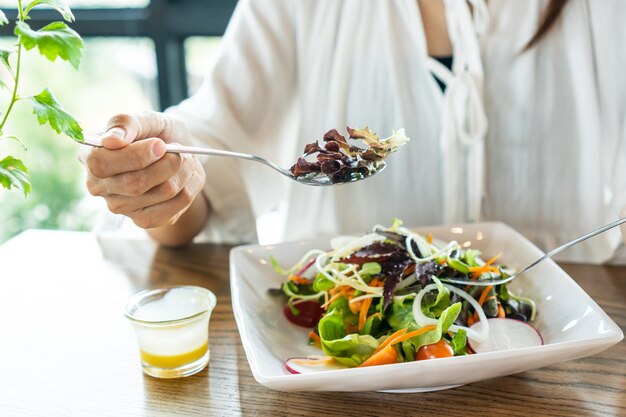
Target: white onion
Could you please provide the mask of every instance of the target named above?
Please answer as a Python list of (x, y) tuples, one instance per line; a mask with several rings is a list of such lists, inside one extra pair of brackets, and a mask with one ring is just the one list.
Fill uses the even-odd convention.
[(352, 240), (339, 249), (335, 251), (331, 260), (333, 262), (353, 252), (357, 249), (364, 247), (376, 242), (383, 241), (387, 238), (374, 232), (356, 239)]
[[(462, 326), (451, 325), (449, 329), (454, 332), (456, 332), (460, 329), (466, 330), (468, 337), (478, 342), (486, 340), (489, 335), (489, 324), (482, 308), (472, 296), (466, 292), (456, 287), (445, 284), (441, 284), (448, 289), (466, 300), (473, 306), (477, 313), (481, 322), (484, 322), (484, 326), (478, 332), (470, 328)], [(430, 284), (423, 288), (417, 295), (414, 301), (413, 308), (413, 316), (418, 325), (422, 326), (429, 325), (437, 325), (438, 321), (423, 314), (421, 307), (421, 302), (424, 295), (428, 292), (437, 288), (437, 284)]]

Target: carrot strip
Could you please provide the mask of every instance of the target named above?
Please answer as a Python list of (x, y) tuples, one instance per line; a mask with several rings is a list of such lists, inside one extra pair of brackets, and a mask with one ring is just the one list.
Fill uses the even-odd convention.
[(432, 233), (428, 233), (427, 238), (427, 242), (431, 244), (433, 243), (433, 238)]
[(382, 321), (382, 314), (379, 312), (375, 313), (374, 313), (368, 317), (367, 317), (366, 321), (372, 318), (377, 317)]
[(321, 344), (321, 340), (319, 336), (313, 331), (310, 331), (309, 334), (309, 338), (313, 340), (313, 345), (318, 348), (320, 349), (322, 348)]
[(358, 327), (359, 331), (362, 330), (365, 324), (367, 317), (367, 313), (372, 303), (372, 298), (367, 298), (362, 301), (360, 310)]
[(333, 295), (346, 289), (348, 287), (346, 286), (336, 286), (332, 288), (329, 291), (330, 294)]
[(437, 327), (433, 325), (429, 325), (421, 328), (417, 330), (406, 333), (397, 337), (392, 341), (388, 345), (392, 345), (403, 342), (407, 340), (433, 330)]
[(501, 318), (505, 318), (506, 316), (505, 312), (501, 304), (498, 304), (498, 317)]
[(369, 284), (369, 286), (373, 287), (377, 287), (384, 286), (384, 281), (379, 280), (378, 278), (374, 278)]
[(291, 275), (290, 277), (289, 275), (289, 280), (294, 282), (298, 284), (311, 284), (312, 281), (308, 279), (295, 275)]
[(473, 325), (474, 323), (473, 315), (469, 315), (467, 319), (467, 323), (468, 327)]
[(374, 354), (375, 354), (383, 349), (388, 346), (393, 339), (406, 333), (407, 329), (405, 328), (399, 330), (395, 332), (379, 345), (377, 349), (375, 350)]
[(391, 346), (386, 346), (385, 348), (375, 353), (369, 358), (365, 362), (361, 363), (358, 367), (362, 367), (380, 365), (390, 364), (397, 363), (397, 354), (395, 349)]
[(491, 264), (502, 254), (497, 254), (497, 255), (488, 260), (484, 265), (477, 267), (471, 267), (469, 268), (471, 273), (472, 273), (472, 278), (475, 279), (479, 278), (483, 273), (490, 272), (499, 272), (499, 268), (497, 267), (492, 267)]
[(344, 295), (347, 290), (345, 286), (344, 286), (342, 290), (333, 295), (323, 306), (322, 304), (322, 308), (326, 308), (334, 301), (340, 297)]
[(489, 285), (491, 286), (486, 286), (481, 295), (478, 301), (478, 304), (482, 306), (486, 300), (486, 298), (488, 294), (493, 287), (493, 286)]
[[(351, 288), (346, 285), (342, 285), (340, 290), (331, 297), (322, 305), (322, 309), (327, 307), (334, 301), (338, 298), (344, 295), (349, 299), (347, 296), (351, 289), (353, 294), (354, 294), (354, 289)], [(330, 290), (331, 291), (338, 287), (336, 287)]]
[(358, 315), (360, 312), (361, 307), (363, 302), (363, 300), (359, 301), (353, 302), (349, 302), (349, 305), (348, 303), (349, 308), (353, 314)]

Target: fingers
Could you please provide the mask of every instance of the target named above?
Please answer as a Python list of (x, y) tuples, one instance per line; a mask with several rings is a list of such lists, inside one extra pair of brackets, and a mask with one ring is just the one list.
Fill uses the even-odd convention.
[(165, 153), (166, 149), (165, 145), (163, 141), (157, 138), (142, 140), (131, 144), (123, 148), (114, 150), (102, 148), (95, 148), (86, 156), (84, 162), (90, 174), (97, 178), (108, 178), (126, 172), (138, 171), (149, 166), (162, 158)]
[(116, 195), (119, 196), (142, 196), (161, 184), (168, 182), (180, 182), (179, 177), (189, 177), (194, 168), (191, 163), (183, 163), (184, 158), (176, 154), (167, 154), (161, 159), (144, 169), (135, 171), (122, 173), (100, 181), (96, 180), (92, 186), (90, 192), (95, 195), (102, 196)]
[(174, 224), (178, 219), (189, 207), (193, 202), (196, 197), (201, 191), (205, 180), (204, 175), (204, 171), (194, 171), (192, 176), (187, 183), (174, 198), (168, 200), (161, 203), (144, 208), (130, 216), (136, 225), (145, 229), (154, 228)]
[[(119, 184), (128, 195), (114, 194), (108, 194), (105, 190), (111, 186), (111, 178), (102, 180), (89, 175), (87, 182), (87, 187), (92, 194), (104, 197), (111, 212), (128, 216), (139, 226), (145, 228), (152, 228), (174, 223), (187, 209), (202, 189), (205, 179), (204, 169), (196, 157), (189, 155), (168, 155), (143, 171), (121, 174), (113, 179), (120, 179)], [(140, 188), (146, 188), (145, 192), (140, 194)], [(129, 191), (134, 186), (136, 191)], [(157, 184), (150, 188), (153, 183)]]
[(176, 134), (182, 136), (186, 131), (181, 123), (166, 114), (150, 111), (142, 111), (133, 113), (119, 114), (111, 118), (107, 124), (106, 131), (102, 137), (102, 143), (105, 148), (110, 149), (119, 149), (127, 146), (132, 142), (152, 137), (158, 137), (167, 142), (173, 141)]

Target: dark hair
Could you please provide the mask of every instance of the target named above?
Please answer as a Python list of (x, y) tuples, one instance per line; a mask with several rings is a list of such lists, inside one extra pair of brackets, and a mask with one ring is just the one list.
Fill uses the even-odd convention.
[(541, 21), (537, 30), (531, 39), (528, 41), (523, 50), (526, 51), (537, 45), (546, 35), (556, 22), (560, 16), (564, 7), (569, 0), (550, 0), (543, 14)]

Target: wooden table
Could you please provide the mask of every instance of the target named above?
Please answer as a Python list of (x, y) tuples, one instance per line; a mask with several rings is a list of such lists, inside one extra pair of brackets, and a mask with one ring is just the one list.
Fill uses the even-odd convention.
[[(295, 416), (313, 415), (322, 416), (445, 415), (454, 416), (477, 415), (536, 416), (626, 415), (626, 344), (622, 342), (598, 355), (541, 369), (439, 392), (415, 394), (351, 393), (283, 393), (268, 390), (253, 379), (238, 334), (231, 307), (228, 277), (228, 246), (198, 245), (179, 250), (158, 249), (148, 241), (101, 238), (85, 233), (29, 231), (0, 246), (0, 416), (141, 416), (192, 415), (215, 416), (238, 415)], [(142, 374), (133, 330), (122, 314), (126, 299), (136, 291), (165, 284), (190, 284), (204, 286), (216, 293), (219, 301), (210, 324), (211, 359), (209, 368), (192, 377), (176, 380), (159, 380)], [(563, 266), (622, 328), (626, 328), (626, 268), (568, 264)]]

